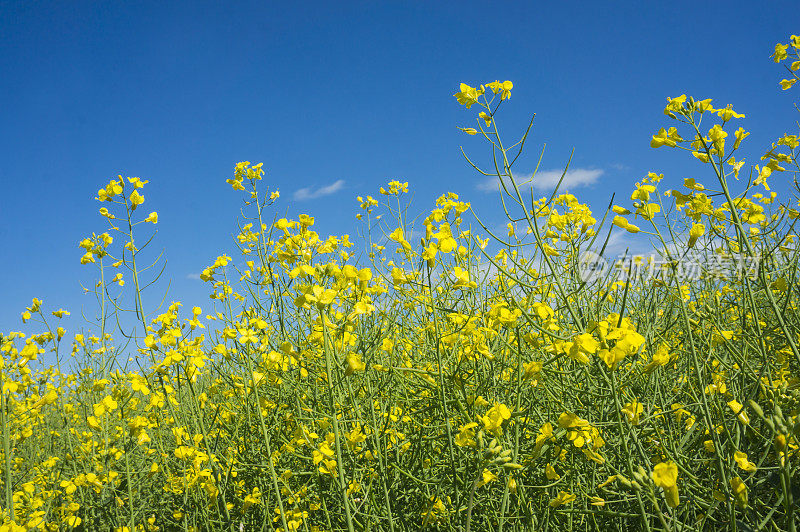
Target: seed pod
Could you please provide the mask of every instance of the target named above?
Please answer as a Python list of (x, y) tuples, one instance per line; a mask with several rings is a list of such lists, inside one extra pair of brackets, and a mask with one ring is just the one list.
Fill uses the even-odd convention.
[(518, 470), (523, 468), (523, 466), (519, 464), (511, 462), (503, 464), (504, 468), (512, 470)]
[(749, 404), (751, 408), (758, 416), (759, 417), (763, 419), (764, 417), (764, 413), (761, 407), (755, 401), (751, 400), (750, 399)]
[(784, 434), (790, 433), (788, 428), (785, 424), (782, 418), (776, 416), (774, 417), (775, 427), (779, 433)]

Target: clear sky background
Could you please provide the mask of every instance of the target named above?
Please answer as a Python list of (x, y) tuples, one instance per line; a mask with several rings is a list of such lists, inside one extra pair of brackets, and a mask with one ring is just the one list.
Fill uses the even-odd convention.
[(303, 211), (315, 216), (320, 234), (356, 233), (357, 195), (373, 194), (391, 178), (410, 182), (417, 213), (429, 208), (436, 196), (454, 190), (494, 223), (502, 221), (497, 195), (480, 190), (481, 178), (460, 158), (459, 145), (481, 158), (487, 145), (455, 128), (474, 126), (475, 108), (467, 112), (452, 96), (461, 81), (473, 85), (509, 78), (516, 86), (499, 121), (508, 134), (521, 131), (531, 113), (537, 113), (527, 158), (517, 165), (521, 172), (531, 171), (542, 144), (547, 144), (543, 170), (562, 168), (574, 147), (573, 167), (596, 180), (572, 191), (599, 209), (615, 190), (628, 196), (633, 184), (651, 170), (666, 173), (665, 183), (680, 183), (684, 177), (705, 178), (708, 170), (679, 151), (649, 148), (651, 134), (669, 123), (662, 113), (666, 97), (687, 93), (745, 113), (754, 155), (760, 155), (775, 137), (794, 130), (793, 93), (777, 88), (784, 71), (768, 58), (775, 44), (800, 31), (799, 19), (786, 2), (475, 2), (48, 2), (0, 2), (0, 327), (0, 331), (20, 330), (20, 312), (37, 296), (51, 309), (70, 309), (69, 332), (81, 328), (80, 308), (95, 309), (78, 284), (93, 279), (94, 268), (80, 265), (79, 240), (108, 227), (97, 213), (96, 190), (118, 174), (148, 179), (143, 210), (160, 212), (156, 248), (166, 248), (168, 278), (173, 281), (169, 298), (209, 307), (207, 287), (193, 277), (230, 246), (242, 195), (225, 183), (238, 161), (264, 162), (267, 184), (282, 191), (278, 208), (293, 217)]

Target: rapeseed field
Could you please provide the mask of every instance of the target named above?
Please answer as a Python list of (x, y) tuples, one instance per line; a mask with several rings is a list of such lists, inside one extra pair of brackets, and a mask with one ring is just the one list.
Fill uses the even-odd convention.
[[(537, 198), (513, 168), (531, 130), (507, 134), (497, 125), (513, 107), (511, 80), (472, 85), (462, 83), (454, 99), (463, 106), (465, 134), (482, 138), (491, 156), (487, 168), (465, 148), (465, 165), (497, 182), (508, 223), (502, 231), (476, 217), (470, 204), (451, 191), (420, 215), (409, 206), (409, 184), (397, 181), (356, 200), (355, 236), (320, 236), (310, 213), (283, 218), (274, 209), (280, 193), (267, 187), (263, 165), (240, 162), (226, 183), (243, 199), (235, 257), (221, 255), (200, 274), (212, 299), (202, 307), (167, 301), (158, 311), (144, 306), (141, 293), (158, 275), (158, 258), (149, 249), (159, 214), (146, 210), (147, 180), (119, 175), (97, 191), (101, 231), (82, 240), (76, 258), (92, 273), (86, 289), (97, 296), (98, 316), (93, 331), (67, 331), (58, 323), (69, 311), (49, 308), (38, 297), (22, 312), (23, 330), (0, 333), (1, 531), (44, 530), (270, 530), (291, 531), (378, 530), (796, 530), (800, 495), (800, 336), (798, 248), (798, 135), (750, 139), (745, 116), (728, 106), (683, 95), (669, 98), (650, 145), (704, 162), (704, 174), (675, 184), (654, 169), (625, 197), (596, 212), (574, 195), (557, 190)], [(604, 252), (612, 232), (652, 241), (656, 254), (609, 259)], [(789, 72), (776, 89), (790, 90), (798, 78), (800, 35), (774, 49), (773, 59)], [(778, 180), (792, 185), (782, 198), (769, 187)]]

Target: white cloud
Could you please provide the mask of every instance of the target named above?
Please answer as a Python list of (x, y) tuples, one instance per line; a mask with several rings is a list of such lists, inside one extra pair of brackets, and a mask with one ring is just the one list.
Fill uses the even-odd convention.
[[(624, 230), (614, 227), (604, 250), (604, 256), (607, 258), (617, 258), (627, 254), (628, 257), (639, 254), (645, 254), (652, 253), (654, 250), (648, 239), (642, 235), (632, 234)], [(599, 252), (605, 240), (605, 230), (603, 235), (598, 237), (595, 243), (595, 251)]]
[(200, 274), (195, 273), (191, 273), (187, 275), (186, 278), (192, 280), (201, 280)]
[(340, 179), (329, 185), (320, 187), (315, 190), (310, 187), (301, 188), (294, 193), (294, 199), (300, 201), (310, 200), (330, 195), (335, 193), (342, 189), (346, 181)]
[[(564, 191), (595, 184), (597, 181), (605, 172), (601, 169), (576, 168), (568, 170), (561, 184), (560, 190)], [(530, 174), (518, 176), (517, 183), (519, 187), (532, 188), (538, 190), (552, 190), (562, 177), (563, 170), (552, 170), (540, 171), (534, 176)], [(498, 181), (498, 177), (490, 177), (477, 185), (478, 190), (486, 192), (491, 192), (499, 190)]]

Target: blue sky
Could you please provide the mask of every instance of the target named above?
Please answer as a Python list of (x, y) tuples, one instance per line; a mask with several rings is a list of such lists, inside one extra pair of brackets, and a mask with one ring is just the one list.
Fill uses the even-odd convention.
[(79, 264), (81, 238), (106, 229), (93, 196), (117, 173), (149, 180), (142, 209), (159, 211), (157, 247), (166, 249), (172, 299), (207, 306), (207, 288), (192, 277), (230, 247), (241, 197), (225, 183), (238, 161), (264, 162), (267, 183), (281, 191), (280, 212), (314, 214), (320, 234), (355, 233), (356, 195), (373, 194), (391, 178), (410, 182), (418, 213), (445, 191), (457, 191), (491, 221), (501, 221), (497, 195), (480, 190), (481, 178), (460, 158), (459, 145), (480, 158), (487, 146), (455, 128), (474, 125), (474, 113), (458, 105), (452, 96), (461, 81), (474, 85), (509, 78), (516, 86), (500, 120), (508, 134), (522, 130), (531, 112), (537, 114), (527, 159), (517, 165), (522, 172), (532, 170), (541, 145), (548, 144), (542, 169), (561, 168), (574, 147), (573, 167), (595, 176), (596, 183), (573, 191), (599, 208), (614, 190), (629, 194), (633, 183), (653, 169), (677, 183), (685, 177), (706, 175), (702, 167), (676, 151), (650, 149), (650, 136), (667, 122), (662, 112), (666, 97), (685, 93), (745, 112), (753, 146), (761, 152), (775, 136), (793, 129), (792, 93), (777, 89), (783, 70), (768, 59), (774, 44), (799, 31), (783, 3), (725, 2), (597, 3), (345, 2), (329, 3), (79, 2), (1, 1), (0, 10), (0, 178), (0, 237), (4, 260), (0, 261), (0, 331), (20, 329), (20, 312), (37, 296), (51, 309), (62, 307), (71, 311), (70, 331), (81, 327), (80, 308), (95, 309), (77, 283), (90, 281), (95, 272)]

